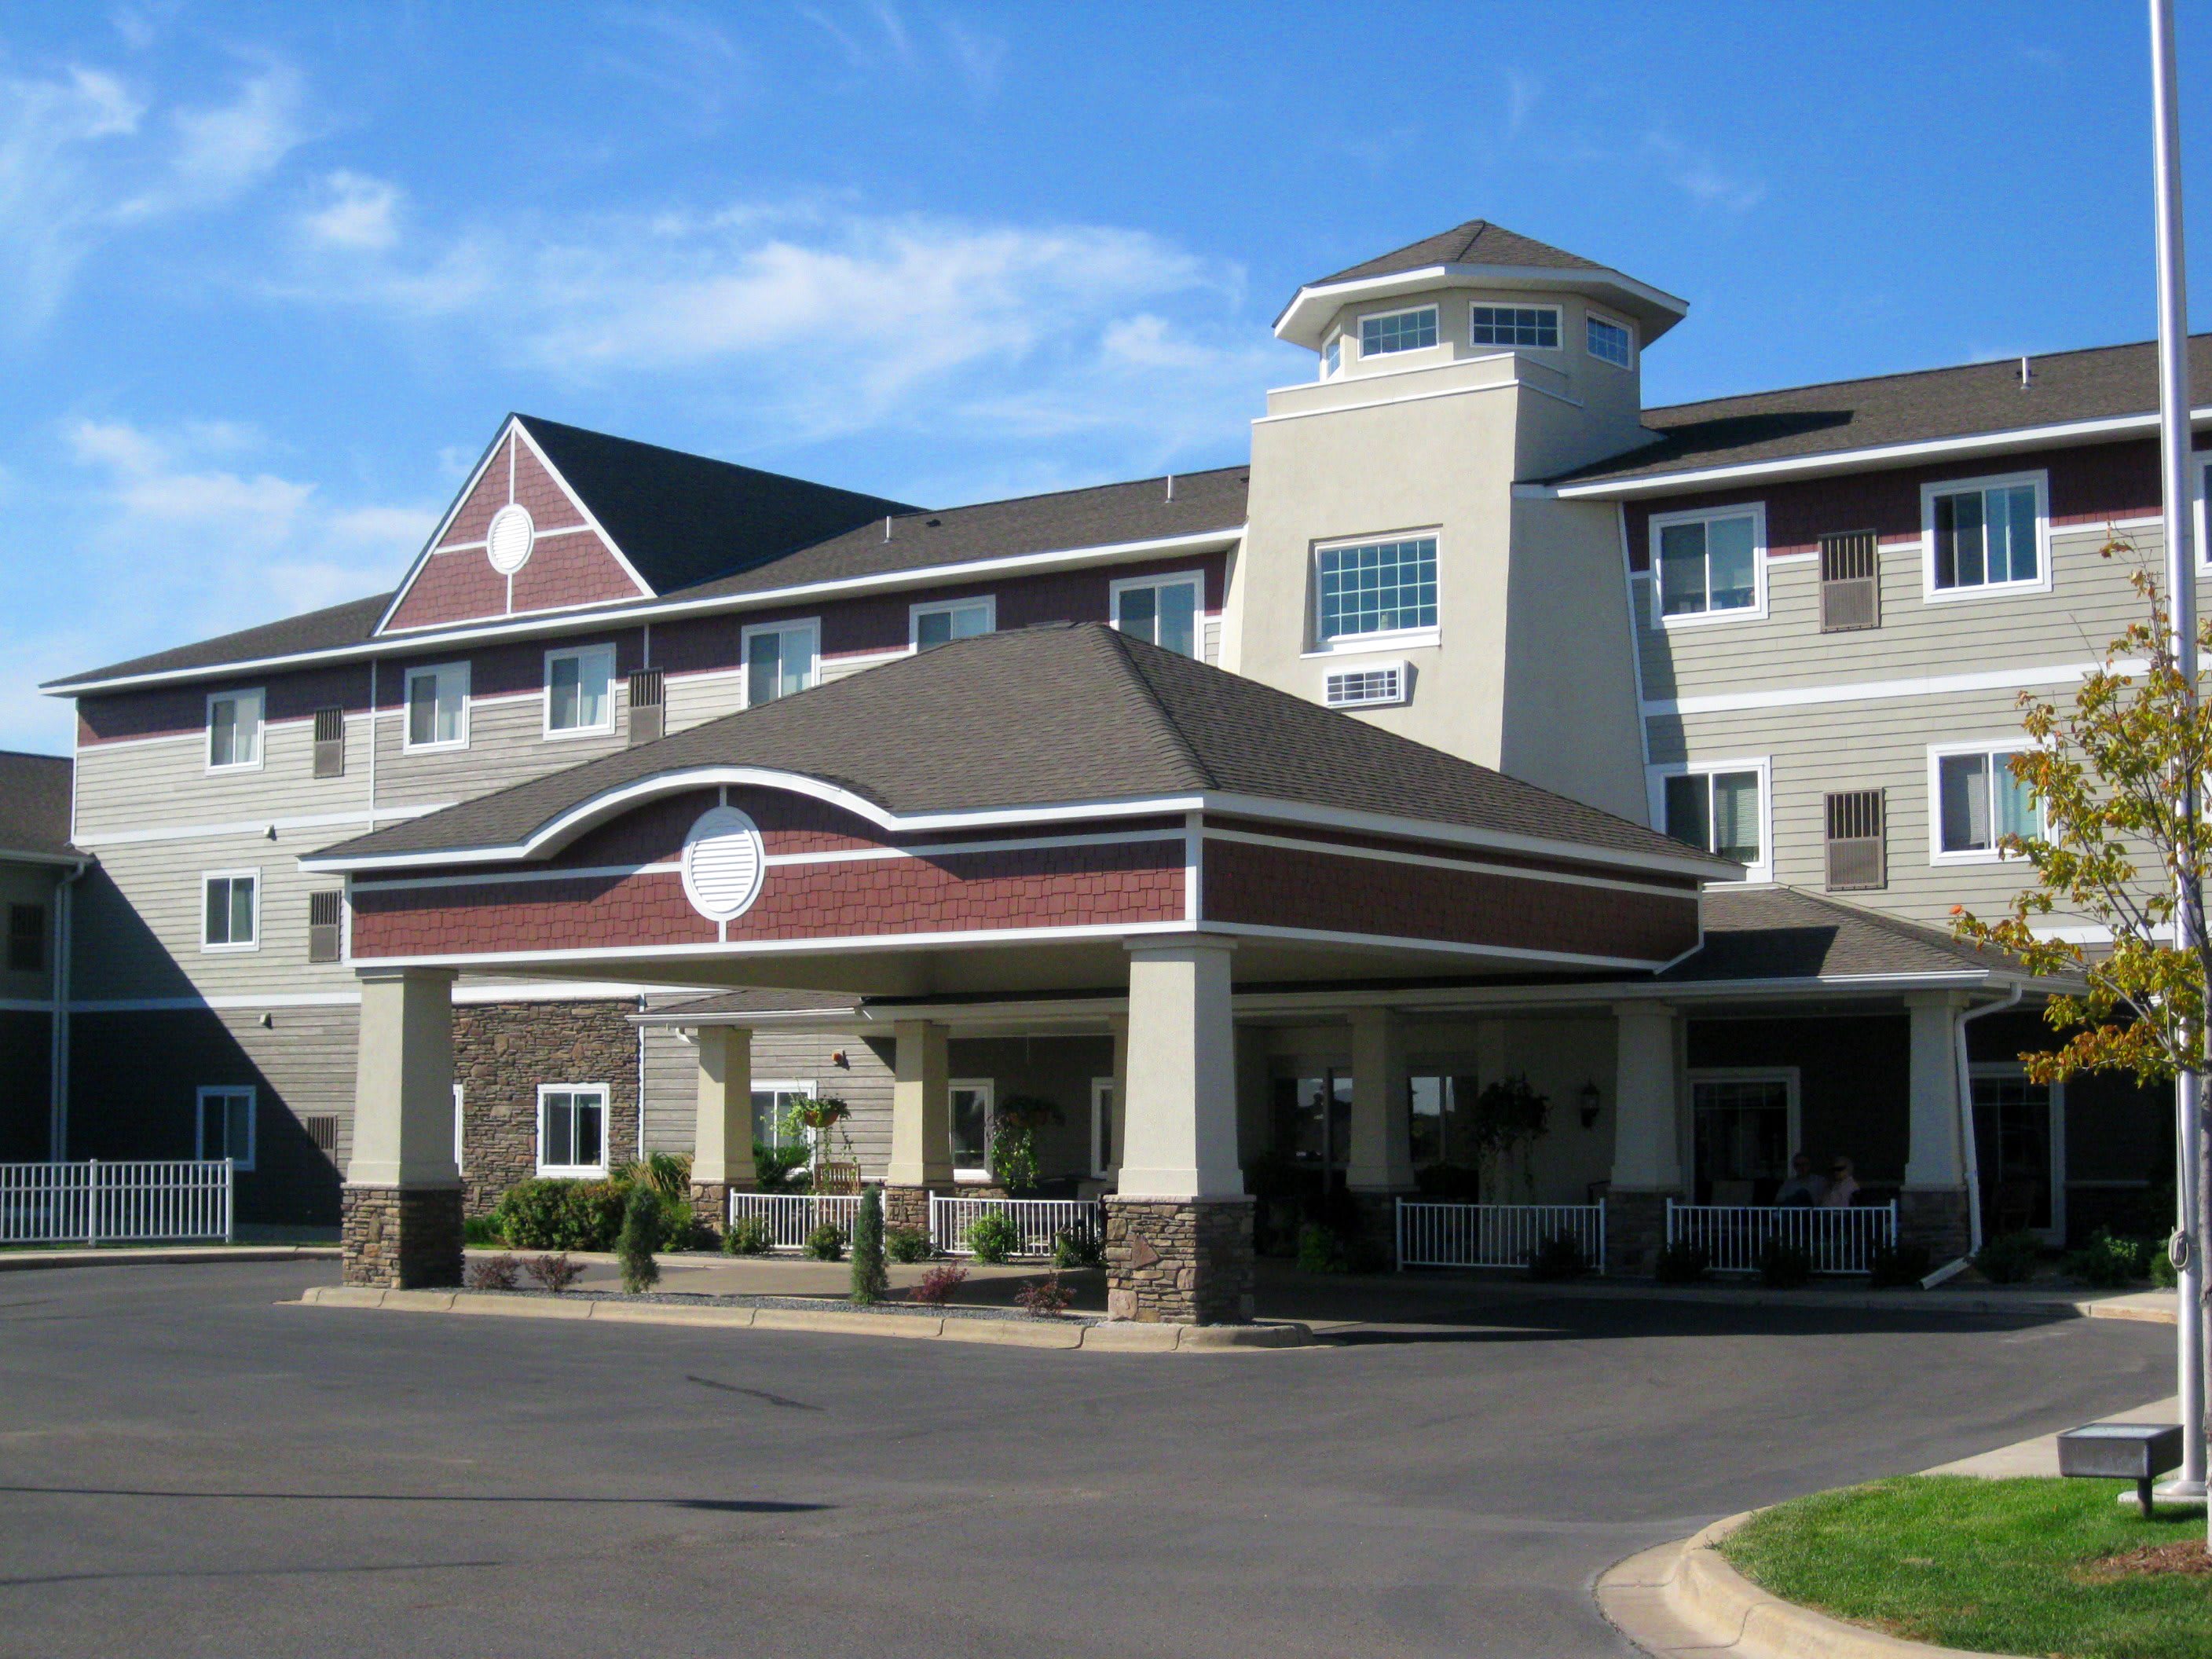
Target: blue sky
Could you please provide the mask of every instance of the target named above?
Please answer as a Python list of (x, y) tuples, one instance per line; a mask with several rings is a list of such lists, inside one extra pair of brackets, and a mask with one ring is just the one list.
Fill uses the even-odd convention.
[[(2153, 329), (2144, 8), (2135, 0), (1881, 5), (1267, 4), (575, 3), (0, 3), (0, 746), (66, 749), (67, 710), (33, 690), (40, 679), (390, 586), (508, 408), (934, 505), (1241, 461), (1263, 390), (1311, 372), (1267, 327), (1297, 283), (1476, 216), (1612, 264), (1692, 301), (1691, 317), (1645, 359), (1649, 402), (2143, 337)], [(2212, 0), (2181, 7), (2191, 198), (2212, 200)], [(2191, 251), (2199, 318), (2212, 317), (2212, 224), (2198, 224)]]

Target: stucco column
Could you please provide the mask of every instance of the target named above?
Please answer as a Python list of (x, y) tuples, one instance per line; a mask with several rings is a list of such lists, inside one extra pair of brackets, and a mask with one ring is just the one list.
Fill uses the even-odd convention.
[(1351, 1112), (1346, 1183), (1352, 1191), (1385, 1194), (1406, 1191), (1413, 1186), (1402, 1026), (1389, 1009), (1359, 1007), (1352, 1012), (1353, 1091)]
[(1899, 1201), (1900, 1239), (1923, 1245), (1940, 1261), (1964, 1253), (1967, 1244), (1967, 1204), (1956, 1046), (1956, 1023), (1962, 1000), (1954, 992), (1910, 993), (1904, 1000), (1910, 1017), (1908, 1085), (1908, 1158)]
[(1231, 1006), (1231, 941), (1200, 937), (1130, 948), (1126, 1141), (1117, 1192), (1107, 1200), (1108, 1304), (1113, 1317), (1170, 1322), (1234, 1322), (1251, 1318), (1253, 1298), (1252, 1200), (1245, 1195), (1238, 1158), (1235, 1042)]
[(342, 1273), (346, 1283), (405, 1287), (459, 1284), (461, 1267), (461, 1192), (453, 1132), (451, 969), (416, 969), (363, 973), (351, 1158), (342, 1195)]
[(1607, 1219), (1607, 1251), (1613, 1265), (1626, 1270), (1649, 1270), (1664, 1241), (1666, 1200), (1683, 1197), (1675, 1010), (1662, 1003), (1638, 1002), (1616, 1004), (1615, 1138)]
[(889, 1186), (927, 1188), (951, 1186), (953, 1176), (950, 1149), (948, 1031), (944, 1024), (925, 1021), (899, 1021), (894, 1026), (896, 1045), (891, 1147), (886, 1180)]
[(752, 1152), (750, 1029), (744, 1026), (702, 1026), (695, 1032), (697, 1053), (695, 1139), (690, 1193), (696, 1214), (713, 1225), (726, 1224), (730, 1190), (755, 1185)]

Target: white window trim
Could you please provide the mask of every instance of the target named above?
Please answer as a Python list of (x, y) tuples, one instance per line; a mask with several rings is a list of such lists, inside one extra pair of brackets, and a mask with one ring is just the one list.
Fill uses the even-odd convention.
[[(260, 922), (264, 894), (262, 871), (257, 866), (201, 872), (198, 884), (200, 948), (204, 953), (222, 954), (257, 952), (260, 943)], [(206, 938), (206, 903), (209, 884), (216, 880), (247, 879), (252, 880), (252, 939), (244, 942), (209, 943)]]
[[(2014, 857), (1996, 848), (1952, 852), (1942, 848), (1942, 836), (1940, 762), (1948, 756), (2016, 754), (2035, 746), (2024, 732), (2002, 737), (1976, 740), (1953, 741), (1928, 745), (1926, 759), (1927, 820), (1929, 862), (1932, 866), (1986, 865), (2009, 861)], [(1993, 836), (1995, 801), (1991, 801)]]
[(453, 1152), (456, 1173), (465, 1174), (465, 1085), (457, 1081), (452, 1086), (453, 1113)]
[(1106, 1179), (1111, 1167), (1110, 1159), (1102, 1160), (1099, 1156), (1102, 1148), (1110, 1139), (1111, 1117), (1110, 1102), (1115, 1079), (1110, 1076), (1092, 1078), (1090, 1084), (1091, 1128), (1087, 1160), (1091, 1176), (1095, 1179)]
[[(1765, 508), (1763, 501), (1650, 515), (1647, 526), (1649, 570), (1649, 601), (1652, 626), (1666, 629), (1762, 621), (1769, 616), (1768, 545)], [(1749, 515), (1753, 520), (1754, 601), (1751, 607), (1668, 615), (1663, 614), (1663, 580), (1660, 552), (1662, 531), (1668, 526), (1688, 523), (1709, 524), (1712, 521)], [(1710, 556), (1708, 552), (1708, 572), (1710, 593)]]
[(1109, 625), (1120, 631), (1118, 614), (1121, 596), (1130, 590), (1190, 585), (1194, 590), (1194, 658), (1205, 661), (1206, 632), (1208, 613), (1206, 605), (1205, 573), (1198, 569), (1158, 574), (1115, 579), (1109, 581)]
[(1790, 1159), (1803, 1149), (1800, 1068), (1796, 1066), (1754, 1066), (1690, 1068), (1685, 1071), (1685, 1108), (1681, 1129), (1681, 1169), (1695, 1182), (1696, 1085), (1701, 1082), (1781, 1082), (1786, 1086), (1788, 1121), (1787, 1143)]
[(926, 615), (950, 612), (978, 605), (985, 609), (987, 618), (986, 634), (997, 632), (995, 593), (957, 599), (918, 602), (909, 605), (908, 652), (919, 651), (918, 634), (920, 619)]
[[(1440, 645), (1445, 586), (1443, 538), (1439, 526), (1402, 531), (1391, 531), (1317, 541), (1310, 544), (1309, 562), (1309, 636), (1313, 644), (1300, 654), (1304, 658), (1330, 657), (1360, 653), (1370, 654)], [(1340, 635), (1334, 639), (1323, 638), (1321, 559), (1323, 553), (1341, 549), (1431, 538), (1437, 543), (1437, 624), (1434, 626)]]
[[(1528, 351), (1563, 354), (1567, 336), (1562, 307), (1555, 304), (1508, 301), (1491, 298), (1471, 301), (1468, 306), (1468, 341), (1470, 349), (1486, 353)], [(1474, 340), (1474, 313), (1478, 309), (1501, 309), (1547, 311), (1552, 313), (1558, 344), (1551, 347), (1516, 345)]]
[(954, 1166), (955, 1182), (974, 1185), (988, 1183), (988, 1152), (989, 1138), (995, 1115), (995, 1079), (988, 1078), (953, 1078), (947, 1081), (948, 1109), (947, 1121), (949, 1143), (950, 1129), (949, 1098), (952, 1091), (965, 1090), (981, 1093), (984, 1102), (986, 1164), (981, 1167)]
[(1650, 824), (1661, 834), (1665, 834), (1665, 781), (1671, 777), (1755, 772), (1758, 777), (1760, 855), (1759, 861), (1745, 866), (1747, 884), (1773, 881), (1774, 850), (1772, 824), (1771, 756), (1656, 764), (1649, 768), (1647, 784)]
[[(615, 692), (617, 660), (614, 645), (609, 644), (550, 648), (544, 652), (542, 694), (544, 738), (548, 740), (561, 740), (612, 733), (616, 728)], [(555, 661), (567, 658), (582, 659), (596, 655), (604, 657), (607, 663), (608, 690), (605, 720), (594, 726), (556, 729), (552, 724), (552, 670)]]
[(254, 1168), (258, 1139), (258, 1086), (251, 1085), (201, 1085), (196, 1091), (195, 1150), (199, 1158), (205, 1160), (207, 1146), (205, 1132), (207, 1103), (212, 1098), (228, 1099), (242, 1095), (247, 1102), (246, 1156), (234, 1159), (234, 1168), (240, 1172), (251, 1172)]
[[(608, 1172), (607, 1153), (611, 1129), (611, 1088), (605, 1083), (554, 1083), (538, 1085), (534, 1153), (535, 1174), (543, 1178), (583, 1178), (605, 1177)], [(602, 1122), (600, 1133), (602, 1158), (599, 1164), (550, 1166), (544, 1162), (544, 1115), (546, 1098), (550, 1094), (581, 1095), (598, 1094)]]
[[(1632, 372), (1638, 365), (1639, 347), (1636, 328), (1627, 319), (1592, 307), (1585, 309), (1584, 355), (1620, 372)], [(1618, 364), (1589, 349), (1589, 324), (1592, 319), (1623, 331), (1628, 341), (1628, 362)]]
[[(1443, 328), (1440, 307), (1434, 302), (1391, 310), (1364, 313), (1356, 319), (1355, 328), (1346, 332), (1359, 342), (1359, 360), (1363, 362), (1392, 356), (1403, 356), (1415, 351), (1437, 349), (1447, 343)], [(1437, 338), (1435, 346), (1402, 348), (1396, 350), (1369, 353), (1364, 343), (1364, 325), (1370, 321), (1382, 321), (1401, 317), (1417, 315), (1424, 312), (1436, 313)]]
[[(403, 752), (414, 753), (465, 750), (470, 745), (471, 684), (471, 665), (465, 661), (410, 667), (404, 677), (401, 720)], [(447, 675), (458, 675), (460, 684), (460, 709), (458, 738), (450, 740), (416, 743), (411, 739), (413, 691), (418, 678), (430, 678), (434, 681)]]
[[(1923, 590), (1924, 603), (1948, 604), (2012, 594), (2051, 592), (2053, 584), (2047, 472), (2039, 471), (1924, 483), (1920, 489)], [(1986, 582), (1972, 586), (1937, 587), (1935, 506), (1937, 496), (2032, 484), (2035, 492), (2037, 579), (2028, 581)]]
[[(1325, 380), (1333, 380), (1341, 374), (1346, 354), (1343, 348), (1345, 335), (1343, 329), (1333, 329), (1322, 343), (1320, 354), (1320, 379)], [(1332, 347), (1336, 349), (1336, 362), (1333, 368), (1330, 364), (1329, 356)]]
[(821, 635), (820, 618), (816, 617), (776, 623), (746, 625), (741, 630), (739, 668), (740, 708), (752, 707), (750, 698), (751, 645), (756, 637), (770, 635), (807, 634), (811, 645), (811, 666), (801, 690), (811, 689), (820, 683), (821, 665)]
[[(204, 754), (204, 769), (210, 773), (247, 772), (262, 770), (265, 761), (267, 729), (265, 690), (259, 687), (210, 692), (205, 698)], [(254, 758), (248, 762), (216, 763), (213, 757), (213, 707), (219, 700), (252, 701), (255, 709), (255, 735)]]
[(2191, 477), (2196, 560), (2200, 573), (2212, 570), (2212, 545), (2208, 545), (2205, 482), (2208, 470), (2212, 468), (2212, 450), (2193, 450), (2191, 453)]
[[(815, 1079), (750, 1079), (748, 1085), (748, 1117), (751, 1116), (750, 1094), (761, 1091), (796, 1093), (808, 1098), (815, 1098), (816, 1083)], [(809, 1142), (811, 1146), (812, 1132), (809, 1131)], [(775, 1144), (784, 1145), (780, 1139)]]

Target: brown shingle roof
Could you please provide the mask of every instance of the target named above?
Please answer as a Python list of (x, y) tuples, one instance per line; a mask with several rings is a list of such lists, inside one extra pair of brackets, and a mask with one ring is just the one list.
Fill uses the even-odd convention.
[(67, 757), (0, 750), (0, 858), (10, 853), (67, 857), (76, 851), (70, 844), (73, 762)]
[(1793, 888), (1708, 888), (1704, 901), (1705, 945), (1698, 951), (1657, 975), (1662, 982), (1684, 983), (2016, 971), (2009, 961), (1960, 942), (1942, 931)]
[(1475, 219), (1305, 284), (1309, 288), (1322, 288), (1375, 276), (1394, 275), (1442, 264), (1470, 264), (1518, 266), (1537, 269), (1600, 270), (1607, 268), (1588, 259), (1514, 232), (1482, 219)]

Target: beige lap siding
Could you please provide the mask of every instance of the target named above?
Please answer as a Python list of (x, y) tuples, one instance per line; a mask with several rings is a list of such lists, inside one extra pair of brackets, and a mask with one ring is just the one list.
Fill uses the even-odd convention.
[(1698, 907), (1694, 894), (1626, 890), (1213, 840), (1205, 850), (1205, 913), (1208, 921), (1649, 961), (1668, 959), (1694, 946), (1698, 938)]

